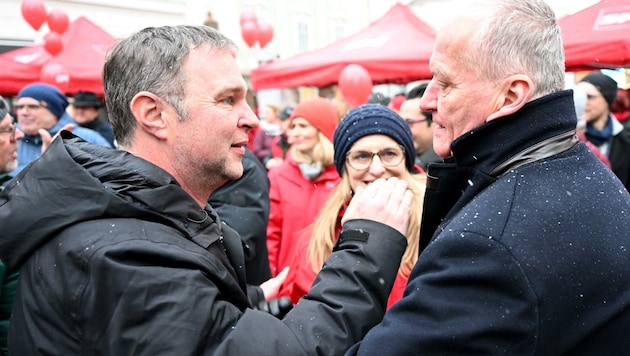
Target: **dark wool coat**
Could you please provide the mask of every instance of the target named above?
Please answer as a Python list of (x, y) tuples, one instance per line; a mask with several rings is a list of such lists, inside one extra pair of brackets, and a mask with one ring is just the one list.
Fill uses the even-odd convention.
[(252, 309), (246, 293), (244, 256), (240, 239), (234, 231), (221, 222), (209, 204), (202, 210), (168, 173), (146, 161), (127, 153), (89, 144), (67, 133), (62, 133), (63, 140), (55, 140), (41, 158), (15, 178), (0, 196), (0, 256), (10, 269), (22, 266), (9, 331), (9, 352), (14, 355), (237, 355), (260, 354), (273, 355), (340, 354), (357, 341), (383, 317), (389, 289), (393, 283), (406, 243), (404, 236), (386, 225), (359, 220), (347, 222), (328, 264), (324, 267), (310, 293), (281, 320), (263, 311)]
[[(441, 218), (431, 215), (423, 223), (423, 239), (428, 243), (410, 277), (404, 297), (387, 312), (382, 323), (375, 327), (347, 354), (370, 355), (481, 355), (500, 354), (523, 355), (601, 355), (626, 354), (630, 347), (630, 196), (621, 183), (581, 142), (559, 153), (538, 151), (533, 161), (514, 164), (496, 179), (491, 172), (510, 157), (541, 142), (574, 130), (576, 121), (570, 90), (535, 99), (513, 115), (492, 121), (458, 138), (451, 146), (454, 156), (449, 163), (429, 165), (429, 175), (437, 179), (431, 190), (428, 183), (424, 212), (442, 212)], [(546, 142), (541, 148), (551, 147)]]

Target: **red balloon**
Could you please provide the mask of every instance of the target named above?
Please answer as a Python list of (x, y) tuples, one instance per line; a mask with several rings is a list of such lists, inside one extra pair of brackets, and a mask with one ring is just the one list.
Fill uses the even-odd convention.
[(241, 31), (242, 37), (246, 44), (250, 47), (254, 46), (254, 44), (258, 41), (259, 33), (259, 29), (257, 23), (252, 21), (246, 21), (241, 24)]
[(44, 38), (44, 47), (47, 52), (54, 56), (61, 52), (61, 51), (63, 47), (61, 38), (59, 34), (55, 32), (49, 32)]
[(345, 67), (340, 74), (338, 82), (338, 86), (344, 98), (350, 105), (355, 106), (365, 104), (371, 94), (373, 85), (371, 77), (367, 70), (362, 66), (355, 64), (350, 64)]
[(67, 30), (69, 26), (69, 20), (67, 14), (62, 10), (58, 9), (54, 9), (49, 12), (47, 19), (48, 25), (50, 30), (59, 34), (63, 34)]
[(62, 65), (58, 63), (46, 63), (42, 68), (40, 72), (40, 80), (43, 82), (48, 83), (57, 87), (61, 92), (66, 93), (69, 87), (70, 77), (69, 73), (66, 68)]
[(273, 28), (271, 24), (265, 21), (259, 21), (258, 24), (258, 28), (259, 32), (258, 36), (258, 40), (261, 48), (265, 47), (272, 39), (274, 34), (274, 32)]
[(23, 0), (21, 6), (21, 11), (23, 17), (30, 26), (37, 31), (45, 22), (47, 16), (45, 6), (42, 0)]
[(257, 17), (256, 13), (252, 10), (245, 10), (241, 13), (240, 18), (240, 24), (242, 25), (244, 22), (251, 21), (255, 23), (257, 22)]

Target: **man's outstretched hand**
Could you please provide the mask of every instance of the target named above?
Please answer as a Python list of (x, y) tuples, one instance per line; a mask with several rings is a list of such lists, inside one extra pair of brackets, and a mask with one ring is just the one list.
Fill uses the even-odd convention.
[(342, 219), (342, 224), (350, 220), (357, 219), (366, 219), (376, 221), (390, 226), (405, 236), (410, 217), (410, 210), (413, 197), (413, 193), (407, 189), (407, 182), (395, 177), (387, 179), (378, 179), (365, 187), (358, 187)]
[(66, 124), (55, 135), (51, 137), (50, 133), (47, 130), (43, 129), (39, 129), (38, 132), (40, 136), (42, 139), (42, 144), (41, 153), (43, 154), (50, 145), (53, 140), (58, 136), (60, 132), (64, 130), (68, 131), (72, 131), (76, 125), (72, 124)]

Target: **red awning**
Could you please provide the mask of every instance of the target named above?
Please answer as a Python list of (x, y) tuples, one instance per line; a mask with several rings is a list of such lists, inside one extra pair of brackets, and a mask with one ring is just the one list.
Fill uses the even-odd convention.
[(602, 1), (575, 14), (563, 17), (559, 21), (563, 37), (566, 61), (566, 71), (587, 70), (597, 68), (614, 68), (630, 66), (630, 2), (626, 0), (602, 0)]
[(277, 88), (293, 88), (303, 86), (312, 86), (321, 87), (337, 83), (339, 75), (347, 64), (359, 64), (369, 72), (374, 84), (393, 83), (403, 84), (416, 80), (432, 78), (428, 64), (435, 39), (435, 31), (416, 16), (407, 6), (397, 3), (382, 17), (357, 34), (345, 38), (324, 48), (299, 54), (289, 58), (264, 64), (253, 70), (250, 79), (254, 90)]
[(102, 72), (106, 53), (116, 40), (99, 27), (82, 16), (71, 23), (67, 30), (61, 35), (63, 46), (62, 50), (57, 56), (53, 57), (45, 50), (43, 44), (28, 46), (0, 54), (0, 95), (10, 96), (15, 95), (25, 86), (31, 83), (40, 81), (40, 72), (43, 65), (49, 63), (58, 63), (65, 67), (69, 74), (70, 78), (67, 94), (73, 94), (80, 90), (92, 91), (99, 95), (103, 95)]

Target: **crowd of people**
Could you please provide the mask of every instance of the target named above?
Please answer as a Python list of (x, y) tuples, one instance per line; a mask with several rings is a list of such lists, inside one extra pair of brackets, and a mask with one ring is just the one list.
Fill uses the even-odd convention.
[(630, 193), (630, 124), (615, 81), (598, 69), (580, 78), (573, 89), (566, 89), (562, 41), (555, 14), (543, 0), (491, 0), (469, 4), (438, 31), (430, 65), (433, 78), (389, 99), (376, 92), (366, 104), (341, 110), (336, 101), (318, 96), (289, 105), (268, 104), (257, 118), (247, 102), (247, 85), (238, 68), (238, 49), (234, 42), (210, 27), (181, 25), (146, 28), (118, 42), (108, 54), (103, 73), (104, 98), (83, 90), (70, 98), (50, 84), (32, 83), (21, 90), (12, 104), (0, 97), (0, 352), (18, 355), (45, 354), (266, 354), (270, 355), (545, 354), (619, 354), (630, 348), (626, 333), (630, 328)]

